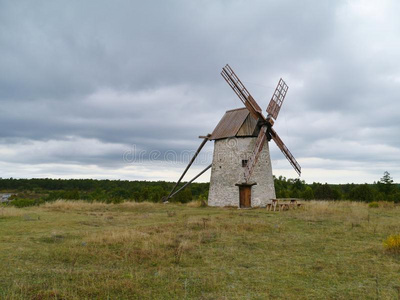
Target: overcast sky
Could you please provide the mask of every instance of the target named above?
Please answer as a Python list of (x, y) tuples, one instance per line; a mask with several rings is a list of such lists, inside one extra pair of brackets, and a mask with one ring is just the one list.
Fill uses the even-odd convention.
[[(100, 1), (0, 1), (0, 177), (28, 178), (32, 177), (176, 180), (185, 166), (181, 158), (197, 148), (201, 141), (198, 136), (210, 133), (226, 111), (243, 105), (219, 74), (226, 62), (233, 68), (261, 107), (265, 109), (280, 77), (289, 85), (288, 93), (274, 128), (302, 166), (302, 177), (306, 182), (359, 183), (378, 181), (385, 170), (389, 171), (396, 182), (400, 181), (400, 3), (396, 1), (284, 1), (280, 0), (238, 1), (217, 0), (187, 1)], [(295, 178), (297, 174), (273, 142), (270, 146), (274, 175)], [(199, 161), (187, 177), (194, 175), (211, 162), (213, 143), (209, 143)], [(209, 181), (208, 171), (199, 181)]]

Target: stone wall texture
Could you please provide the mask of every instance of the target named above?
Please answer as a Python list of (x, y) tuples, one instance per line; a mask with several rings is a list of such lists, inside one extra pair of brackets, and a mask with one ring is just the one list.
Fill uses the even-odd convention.
[[(232, 206), (239, 207), (239, 187), (234, 184), (244, 183), (244, 170), (242, 166), (242, 160), (247, 160), (250, 156), (254, 148), (257, 137), (244, 137), (242, 138), (232, 138), (216, 140), (214, 146), (213, 160), (211, 174), (209, 195), (208, 202), (208, 206)], [(268, 142), (266, 142), (261, 153), (249, 182), (258, 184), (252, 186), (251, 207), (264, 207), (272, 199), (276, 198), (275, 193)]]

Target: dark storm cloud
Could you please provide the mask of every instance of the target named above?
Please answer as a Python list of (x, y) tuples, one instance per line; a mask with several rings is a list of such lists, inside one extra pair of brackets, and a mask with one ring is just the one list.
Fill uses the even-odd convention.
[(2, 78), (2, 98), (51, 98), (62, 99), (68, 96), (94, 92), (100, 87), (136, 90), (162, 85), (189, 83), (209, 84), (214, 82), (223, 63), (233, 60), (238, 61), (238, 65), (249, 66), (249, 71), (258, 71), (269, 64), (279, 70), (291, 62), (284, 58), (290, 53), (298, 53), (294, 56), (313, 56), (330, 31), (334, 10), (324, 1), (307, 5), (279, 2), (256, 2), (250, 5), (241, 1), (225, 2), (206, 1), (202, 3), (182, 1), (151, 1), (141, 2), (119, 1), (112, 3), (105, 1), (70, 2), (58, 1), (33, 3), (28, 1), (15, 3), (3, 3), (1, 13), (3, 28), (1, 39), (2, 51), (1, 66), (7, 71)]
[[(400, 106), (397, 100), (400, 90), (398, 21), (395, 12), (400, 10), (396, 3), (328, 1), (176, 1), (36, 1), (0, 2), (0, 160), (7, 164), (1, 176), (5, 177), (13, 165), (61, 164), (66, 168), (58, 174), (73, 174), (67, 164), (95, 165), (99, 168), (123, 168), (122, 156), (126, 149), (156, 150), (162, 153), (195, 149), (200, 141), (197, 136), (211, 132), (225, 110), (241, 106), (240, 101), (219, 74), (221, 68), (226, 62), (231, 65), (262, 107), (266, 107), (278, 79), (283, 76), (291, 87), (275, 128), (305, 168), (332, 168), (328, 161), (353, 161), (361, 171), (366, 163), (379, 165), (395, 161), (400, 145), (398, 118)], [(154, 169), (135, 170), (140, 178), (163, 177)], [(42, 166), (32, 174), (52, 174), (58, 167)], [(283, 158), (275, 146), (271, 145), (272, 157), (278, 161)], [(290, 168), (289, 164), (279, 163), (279, 167)]]

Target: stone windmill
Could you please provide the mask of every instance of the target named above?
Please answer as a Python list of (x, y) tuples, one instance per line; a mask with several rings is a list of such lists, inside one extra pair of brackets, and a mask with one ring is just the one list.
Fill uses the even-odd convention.
[[(266, 205), (270, 200), (275, 198), (275, 191), (268, 143), (272, 138), (298, 174), (301, 175), (301, 167), (273, 128), (273, 126), (289, 88), (281, 78), (267, 108), (267, 117), (263, 116), (263, 111), (228, 64), (222, 70), (221, 74), (246, 107), (227, 111), (212, 133), (202, 137), (203, 141), (168, 197), (163, 200), (168, 200), (212, 167), (211, 175), (208, 205), (213, 206), (261, 207)], [(179, 189), (175, 191), (184, 176), (205, 144), (209, 140), (215, 140), (212, 164), (205, 169)]]

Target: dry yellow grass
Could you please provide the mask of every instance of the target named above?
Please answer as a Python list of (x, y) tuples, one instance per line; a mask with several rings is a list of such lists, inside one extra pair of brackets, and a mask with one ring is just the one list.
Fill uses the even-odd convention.
[(369, 213), (368, 204), (360, 202), (340, 201), (309, 201), (305, 203), (303, 211), (299, 215), (310, 221), (315, 221), (322, 220), (328, 218), (340, 221), (356, 222), (360, 222), (362, 220), (367, 220)]
[(186, 206), (191, 207), (207, 207), (207, 205), (206, 201), (202, 200), (195, 200), (191, 201), (187, 203), (186, 202)]
[(202, 202), (201, 201), (193, 200), (195, 201), (191, 201), (187, 203), (186, 204), (187, 207), (200, 207), (202, 206)]
[(153, 208), (158, 205), (158, 204), (150, 202), (127, 202), (129, 201), (118, 204), (114, 204), (124, 209), (129, 209), (138, 210), (145, 209), (149, 209)]
[(1, 207), (0, 205), (0, 218), (3, 217), (16, 217), (21, 216), (25, 214), (24, 210), (20, 209), (10, 206), (4, 207), (6, 206)]
[(400, 207), (393, 202), (383, 201), (382, 201), (377, 202), (379, 203), (379, 207), (392, 209)]
[(97, 202), (90, 203), (86, 201), (69, 201), (60, 199), (53, 202), (47, 202), (41, 206), (43, 208), (48, 210), (57, 211), (82, 210), (81, 211), (95, 210), (99, 210), (104, 209), (110, 206), (110, 205), (105, 203)]
[(149, 209), (154, 207), (155, 203), (147, 202), (139, 202), (141, 203), (133, 202), (125, 202), (118, 204), (109, 204), (101, 202), (89, 202), (80, 200), (74, 201), (64, 200), (60, 199), (53, 202), (47, 202), (41, 206), (42, 208), (54, 211), (66, 211), (70, 210), (89, 211), (105, 210), (110, 209), (113, 207), (118, 207), (127, 210), (134, 210)]

